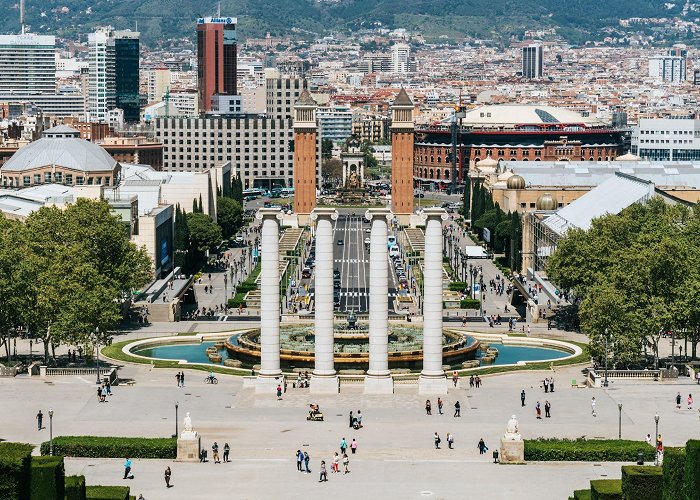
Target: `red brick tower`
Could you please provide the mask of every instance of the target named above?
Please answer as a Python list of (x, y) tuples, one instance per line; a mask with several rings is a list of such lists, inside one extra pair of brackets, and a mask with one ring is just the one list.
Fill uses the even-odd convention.
[(413, 176), (414, 150), (414, 123), (413, 116), (414, 106), (403, 87), (392, 105), (392, 123), (391, 127), (392, 137), (392, 211), (402, 225), (409, 224), (414, 205)]
[(294, 106), (294, 187), (295, 191), (294, 210), (298, 217), (301, 225), (308, 225), (308, 217), (316, 205), (317, 142), (316, 103), (307, 90), (303, 90)]

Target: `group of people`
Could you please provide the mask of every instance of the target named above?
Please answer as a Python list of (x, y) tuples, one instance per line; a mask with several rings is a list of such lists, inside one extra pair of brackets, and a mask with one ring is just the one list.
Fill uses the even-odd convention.
[(544, 392), (546, 393), (550, 392), (554, 393), (554, 381), (553, 377), (549, 378), (545, 378), (542, 383), (542, 387), (544, 388)]
[(82, 348), (80, 347), (76, 350), (72, 350), (72, 352), (69, 348), (67, 355), (68, 362), (73, 362), (73, 363), (77, 362), (78, 358), (82, 360)]
[(352, 411), (350, 411), (349, 418), (349, 427), (354, 429), (357, 430), (363, 427), (362, 420), (362, 415), (361, 410), (357, 410), (357, 414), (355, 415), (354, 416)]
[(112, 396), (111, 387), (111, 383), (107, 380), (97, 388), (97, 396), (98, 402), (106, 402), (107, 395)]
[[(350, 473), (349, 466), (349, 458), (346, 452), (347, 448), (347, 444), (344, 437), (341, 443), (341, 454), (335, 451), (331, 466), (331, 473), (340, 473), (340, 464), (342, 460), (343, 473), (346, 474)], [(302, 473), (309, 474), (312, 472), (309, 466), (310, 458), (308, 452), (303, 452), (297, 449), (296, 456), (297, 470)], [(319, 477), (319, 482), (328, 482), (328, 474), (325, 460), (322, 460), (320, 464)], [(355, 441), (353, 438), (353, 444), (351, 444), (352, 453), (355, 453), (357, 446)]]
[(177, 386), (178, 387), (184, 387), (185, 381), (185, 375), (183, 371), (181, 371), (176, 374)]
[[(687, 409), (691, 411), (693, 404), (693, 399), (692, 394), (688, 394), (686, 401), (687, 401)], [(676, 405), (677, 409), (681, 409), (681, 405), (682, 397), (680, 392), (678, 392), (676, 396)]]
[(469, 380), (469, 384), (470, 388), (478, 388), (481, 386), (482, 382), (481, 378), (477, 374), (477, 376), (472, 375)]
[(297, 373), (297, 379), (293, 384), (293, 388), (309, 388), (310, 381), (310, 377), (308, 371), (306, 371)]
[[(454, 402), (454, 412), (453, 417), (461, 417), (461, 406), (459, 401)], [(432, 415), (432, 404), (430, 400), (431, 399), (427, 399), (425, 405), (426, 415)], [(438, 414), (443, 415), (443, 408), (444, 404), (441, 398), (438, 396), (437, 402)]]
[[(448, 444), (448, 449), (453, 449), (454, 439), (453, 435), (449, 432), (447, 432), (445, 438)], [(434, 437), (435, 449), (441, 449), (440, 446), (442, 440), (438, 432), (434, 432)]]

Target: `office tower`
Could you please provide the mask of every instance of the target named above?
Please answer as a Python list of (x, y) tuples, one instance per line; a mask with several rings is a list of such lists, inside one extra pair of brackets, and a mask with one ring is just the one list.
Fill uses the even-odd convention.
[(414, 104), (403, 88), (392, 105), (392, 123), (391, 127), (392, 139), (392, 212), (398, 217), (400, 224), (408, 224), (413, 210), (414, 195), (413, 189), (414, 139)]
[(319, 107), (316, 113), (321, 134), (324, 139), (329, 139), (335, 141), (343, 141), (349, 138), (352, 134), (352, 123), (353, 115), (348, 105), (330, 105), (329, 106)]
[(148, 72), (148, 98), (149, 104), (163, 100), (163, 96), (169, 88), (171, 83), (171, 72), (169, 68), (161, 67)]
[(140, 117), (139, 74), (139, 32), (125, 31), (114, 31), (115, 81), (116, 107), (124, 111), (124, 121), (128, 123), (138, 122)]
[(686, 80), (686, 58), (681, 56), (662, 55), (649, 58), (649, 76), (654, 78), (659, 81), (668, 82), (678, 82)]
[(206, 112), (212, 110), (212, 97), (217, 94), (237, 95), (237, 63), (236, 18), (217, 18), (207, 17), (198, 19), (197, 28), (197, 64), (198, 103), (200, 112)]
[(0, 94), (56, 94), (56, 87), (55, 36), (23, 34), (21, 35), (0, 35)]
[(522, 76), (525, 78), (535, 79), (542, 78), (543, 74), (543, 49), (541, 45), (535, 44), (522, 47)]
[(402, 43), (398, 43), (391, 46), (390, 65), (390, 70), (394, 73), (408, 73), (416, 71), (416, 64), (411, 52), (410, 45)]
[(102, 122), (108, 122), (108, 111), (116, 106), (114, 40), (109, 29), (101, 29), (97, 32), (88, 34), (89, 66), (89, 94), (88, 105), (89, 121)]

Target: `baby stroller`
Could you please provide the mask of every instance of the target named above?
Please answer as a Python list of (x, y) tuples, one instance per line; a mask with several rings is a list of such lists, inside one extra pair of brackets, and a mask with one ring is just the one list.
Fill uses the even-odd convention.
[(310, 409), (307, 415), (307, 420), (310, 421), (323, 421), (324, 419), (323, 414), (320, 410), (318, 406), (319, 405), (312, 405), (314, 404), (310, 405)]

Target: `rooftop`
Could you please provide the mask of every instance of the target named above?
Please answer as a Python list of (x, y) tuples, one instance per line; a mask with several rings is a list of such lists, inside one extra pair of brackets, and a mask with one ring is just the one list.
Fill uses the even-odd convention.
[(603, 123), (594, 118), (584, 117), (575, 111), (551, 106), (527, 105), (504, 104), (483, 106), (468, 111), (462, 121), (463, 126), (478, 127), (500, 125), (508, 126), (523, 125), (561, 124), (582, 125), (589, 127), (602, 126)]

